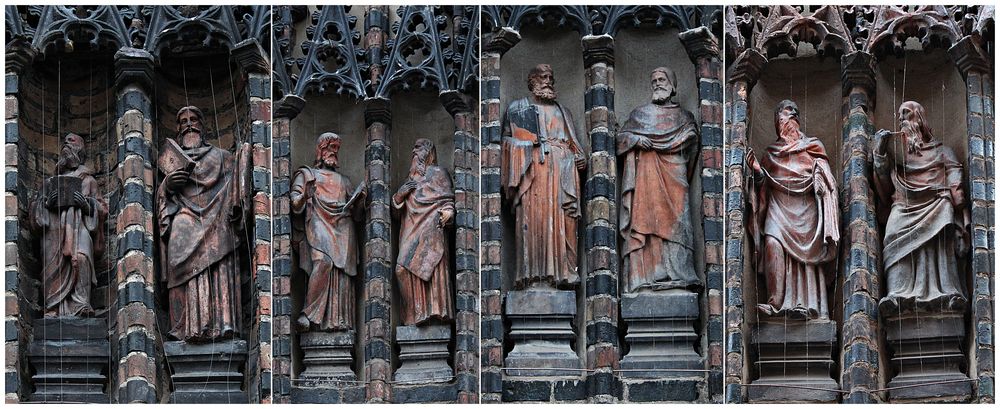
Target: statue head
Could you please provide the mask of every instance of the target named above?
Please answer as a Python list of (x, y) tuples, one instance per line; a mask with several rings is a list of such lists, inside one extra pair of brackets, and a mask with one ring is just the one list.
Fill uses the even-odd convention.
[(906, 101), (901, 104), (897, 113), (901, 131), (903, 132), (909, 142), (913, 144), (919, 141), (930, 141), (933, 137), (932, 130), (925, 119), (927, 118), (925, 108), (920, 104), (914, 101)]
[(56, 166), (56, 173), (61, 174), (67, 171), (73, 170), (84, 164), (87, 159), (84, 140), (81, 136), (74, 133), (69, 133), (65, 136), (64, 141)]
[(797, 104), (789, 100), (782, 100), (778, 105), (775, 112), (774, 121), (776, 131), (779, 136), (799, 138), (800, 134), (799, 111)]
[(203, 124), (204, 115), (200, 109), (194, 106), (185, 106), (178, 111), (176, 119), (177, 121), (177, 138), (182, 147), (190, 149), (201, 147), (204, 143), (202, 135), (204, 131)]
[(341, 144), (341, 138), (338, 134), (331, 132), (327, 132), (322, 134), (318, 137), (317, 142), (315, 166), (320, 168), (324, 168), (334, 170), (339, 167), (339, 151)]
[(664, 67), (658, 67), (652, 70), (650, 84), (652, 92), (652, 102), (661, 105), (670, 101), (671, 97), (676, 96), (676, 74), (668, 68)]
[(416, 142), (412, 152), (413, 153), (410, 171), (410, 177), (423, 176), (426, 172), (426, 167), (438, 164), (437, 163), (436, 154), (436, 147), (430, 140), (424, 138), (420, 138)]
[(555, 84), (555, 80), (551, 66), (547, 64), (538, 64), (529, 71), (527, 83), (531, 92), (536, 98), (542, 101), (553, 101), (557, 99), (558, 95), (554, 88)]

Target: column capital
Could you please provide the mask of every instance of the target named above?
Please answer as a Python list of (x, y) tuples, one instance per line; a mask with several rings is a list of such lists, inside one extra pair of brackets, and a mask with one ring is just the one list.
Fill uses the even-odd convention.
[(747, 90), (752, 89), (756, 82), (764, 66), (768, 60), (759, 51), (752, 49), (747, 49), (737, 57), (730, 67), (730, 74), (728, 80), (730, 83), (739, 81), (743, 81), (747, 83)]
[(876, 89), (875, 78), (875, 58), (871, 54), (861, 51), (857, 51), (842, 56), (841, 61), (841, 67), (842, 89), (844, 96), (849, 95), (851, 91), (854, 87), (863, 87), (868, 94), (869, 98), (874, 99)]
[(963, 38), (947, 50), (963, 78), (967, 78), (969, 73), (973, 72), (986, 73), (991, 72), (991, 62), (993, 58), (988, 56), (980, 43), (981, 38), (977, 33)]
[(115, 56), (115, 86), (119, 89), (129, 84), (138, 84), (148, 91), (152, 89), (153, 80), (152, 78), (154, 67), (154, 58), (147, 50), (126, 47), (119, 50)]
[(489, 41), (483, 44), (483, 52), (494, 52), (502, 55), (520, 42), (521, 36), (518, 32), (511, 28), (507, 27), (502, 27), (494, 31)]
[(34, 59), (36, 52), (32, 49), (29, 41), (23, 37), (17, 37), (7, 44), (7, 49), (5, 54), (6, 64), (6, 72), (20, 74), (25, 68), (29, 66)]
[(703, 26), (679, 33), (679, 37), (693, 63), (697, 64), (699, 59), (704, 58), (719, 58), (720, 54), (719, 44), (717, 39), (707, 27)]
[(245, 72), (252, 73), (270, 74), (271, 70), (271, 65), (268, 59), (267, 54), (256, 39), (251, 38), (238, 43), (233, 49), (231, 53), (231, 58), (236, 61)]
[(608, 34), (600, 35), (587, 35), (582, 38), (583, 54), (585, 67), (589, 67), (599, 63), (604, 63), (609, 66), (614, 66), (614, 40), (612, 36)]

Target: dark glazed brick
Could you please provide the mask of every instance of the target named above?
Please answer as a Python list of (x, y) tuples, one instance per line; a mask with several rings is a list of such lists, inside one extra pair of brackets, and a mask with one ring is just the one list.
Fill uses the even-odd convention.
[[(587, 377), (586, 382), (587, 387), (586, 392), (591, 397), (603, 395), (608, 395), (616, 397), (620, 397), (621, 391), (621, 384), (619, 379), (609, 372), (594, 373)], [(574, 398), (574, 400), (580, 400), (586, 397)], [(557, 400), (569, 400), (567, 399), (559, 399), (557, 394)], [(567, 383), (576, 381), (564, 381)], [(556, 387), (560, 385), (557, 382)], [(556, 391), (558, 394), (558, 389)]]
[(290, 181), (286, 179), (274, 179), (272, 182), (274, 191), (273, 193), (274, 197), (279, 197), (288, 196), (290, 189)]
[(118, 150), (118, 159), (119, 163), (124, 161), (129, 154), (135, 154), (141, 156), (144, 161), (151, 163), (152, 161), (150, 156), (149, 145), (143, 137), (134, 136), (126, 138), (123, 144), (119, 145)]
[(629, 391), (628, 398), (630, 402), (682, 401), (693, 401), (697, 399), (697, 381), (691, 380), (669, 380), (665, 381), (651, 381), (632, 384), (628, 386)]
[(484, 340), (489, 339), (493, 339), (498, 340), (502, 339), (504, 332), (502, 320), (498, 319), (483, 319), (481, 322), (481, 336)]
[(291, 344), (289, 336), (279, 336), (275, 338), (274, 337), (272, 345), (273, 351), (273, 355), (277, 357), (282, 356), (290, 356), (291, 352)]
[(127, 232), (124, 236), (119, 236), (118, 245), (118, 257), (122, 259), (127, 252), (135, 250), (140, 251), (149, 256), (153, 256), (152, 245), (152, 241), (142, 231), (135, 230)]
[(586, 199), (589, 200), (599, 197), (604, 197), (614, 201), (617, 190), (614, 183), (609, 179), (602, 175), (595, 176), (586, 182)]
[(709, 320), (708, 329), (708, 336), (709, 342), (721, 342), (723, 338), (723, 327), (721, 317), (715, 316)]
[(709, 390), (709, 394), (713, 396), (721, 394), (723, 389), (723, 375), (720, 369), (719, 371), (714, 371), (709, 374), (708, 382)]
[(723, 241), (723, 223), (720, 221), (708, 219), (704, 219), (704, 236), (705, 240), (710, 241)]
[(10, 220), (5, 220), (5, 242), (18, 242), (18, 234), (19, 230), (18, 226), (18, 222), (15, 218)]
[(866, 293), (857, 293), (851, 295), (845, 307), (845, 316), (849, 317), (854, 314), (860, 312), (869, 317), (877, 319), (877, 311), (876, 304)]
[(600, 131), (591, 133), (591, 148), (592, 152), (608, 152), (614, 154), (616, 151), (616, 144), (615, 139), (607, 132)]
[(125, 356), (129, 353), (134, 352), (140, 352), (144, 353), (148, 356), (154, 356), (155, 350), (154, 342), (142, 331), (133, 331), (123, 338), (119, 339), (119, 352), (121, 356)]
[(18, 270), (9, 270), (5, 272), (5, 290), (8, 292), (17, 292), (19, 285)]
[(263, 192), (268, 193), (270, 192), (271, 176), (269, 171), (258, 169), (253, 170), (253, 188), (255, 192)]
[(519, 401), (549, 401), (552, 387), (551, 383), (544, 381), (504, 381), (503, 385), (502, 400), (506, 402)]
[(5, 191), (10, 192), (17, 193), (17, 180), (18, 174), (16, 170), (10, 171), (5, 171)]
[(741, 353), (743, 349), (742, 346), (742, 337), (740, 333), (728, 333), (728, 339), (726, 345), (726, 353)]
[(17, 143), (19, 139), (19, 135), (18, 122), (7, 122), (5, 125), (5, 143)]
[(488, 174), (484, 173), (481, 177), (482, 192), (483, 194), (500, 193), (500, 174)]
[(478, 267), (478, 258), (476, 252), (471, 254), (466, 254), (456, 256), (456, 268), (459, 272), (464, 271), (475, 271)]
[(597, 295), (609, 295), (616, 296), (617, 294), (618, 287), (617, 279), (613, 276), (609, 274), (595, 274), (587, 278), (586, 293), (587, 298)]
[(370, 300), (372, 301), (367, 302), (365, 308), (365, 322), (374, 319), (384, 319), (388, 320), (390, 318), (390, 314), (389, 307), (383, 303), (375, 300)]
[(481, 375), (482, 385), (482, 389), (483, 393), (497, 393), (501, 392), (502, 388), (502, 378), (499, 373), (493, 372), (489, 372), (483, 371)]
[(390, 358), (390, 349), (388, 345), (385, 341), (378, 339), (371, 339), (365, 346), (365, 362), (374, 359), (382, 359), (388, 361)]
[(5, 372), (5, 394), (16, 394), (19, 392), (20, 380), (19, 374), (15, 371)]
[(367, 264), (365, 270), (365, 280), (369, 281), (380, 278), (388, 281), (391, 277), (391, 272), (389, 267), (377, 261), (374, 261)]
[(723, 144), (723, 131), (721, 128), (713, 126), (702, 125), (701, 130), (701, 145), (706, 146), (721, 147)]
[(586, 329), (588, 345), (595, 345), (598, 343), (609, 343), (616, 346), (618, 345), (618, 330), (616, 326), (608, 322), (599, 322), (601, 321), (588, 324)]
[(123, 188), (124, 194), (122, 198), (124, 201), (124, 205), (132, 203), (138, 203), (145, 209), (152, 210), (152, 193), (147, 192), (144, 185), (137, 183), (125, 183)]
[(604, 226), (593, 226), (587, 228), (587, 247), (590, 248), (597, 246), (602, 246), (614, 248), (617, 243), (616, 240), (617, 238), (615, 232), (612, 228)]
[(390, 236), (390, 229), (389, 224), (382, 220), (374, 219), (366, 227), (366, 240), (375, 239), (375, 238), (384, 240), (388, 242), (391, 241)]
[[(575, 380), (562, 380), (554, 383), (553, 388), (553, 396), (555, 401), (560, 402), (585, 400), (587, 396), (587, 390), (585, 381)], [(612, 376), (608, 373), (606, 374), (597, 374)]]
[(275, 277), (282, 277), (291, 275), (291, 261), (286, 256), (281, 258), (277, 258), (273, 260), (273, 273)]
[(133, 379), (129, 381), (119, 389), (119, 403), (155, 403), (155, 390), (146, 380), (140, 379)]
[(262, 218), (255, 218), (255, 238), (262, 241), (269, 242), (272, 236), (271, 231), (271, 225), (270, 220)]
[(17, 74), (7, 74), (5, 77), (5, 94), (14, 94), (18, 93), (18, 87), (19, 83)]
[(19, 332), (19, 328), (16, 321), (12, 320), (7, 320), (5, 327), (5, 342), (17, 341)]
[(499, 221), (485, 221), (481, 223), (481, 241), (497, 241), (501, 240), (502, 234), (502, 227)]
[(259, 340), (262, 342), (269, 343), (272, 339), (272, 333), (271, 322), (267, 321), (262, 321), (258, 332)]
[(481, 271), (481, 291), (495, 290), (499, 290), (501, 287), (501, 271), (498, 269), (485, 269)]
[(366, 150), (365, 158), (366, 164), (368, 164), (376, 161), (380, 161), (384, 163), (389, 163), (389, 150), (387, 146), (383, 144), (373, 144), (368, 146)]
[(130, 282), (125, 285), (125, 287), (118, 290), (117, 299), (118, 307), (121, 308), (130, 303), (137, 302), (141, 303), (150, 309), (154, 308), (153, 294), (145, 288), (144, 284), (139, 282)]
[(278, 296), (273, 299), (272, 313), (277, 316), (286, 315), (291, 315), (291, 301), (290, 297)]
[(274, 144), (272, 152), (273, 158), (290, 157), (290, 141), (287, 139), (281, 139), (274, 142)]
[(701, 81), (699, 84), (699, 98), (703, 100), (718, 101), (722, 101), (722, 91), (721, 84), (715, 82)]
[(702, 188), (703, 192), (718, 193), (723, 193), (723, 175), (714, 175), (712, 176), (702, 176)]
[(257, 288), (262, 291), (266, 292), (270, 292), (272, 285), (271, 272), (265, 269), (257, 269)]
[(863, 362), (867, 363), (873, 367), (877, 367), (878, 363), (878, 355), (876, 351), (872, 351), (865, 343), (858, 343), (852, 344), (844, 354), (844, 361), (846, 366), (858, 362)]
[(285, 235), (290, 234), (291, 228), (290, 215), (282, 215), (273, 217), (273, 221), (274, 235)]
[(480, 343), (477, 337), (471, 334), (459, 334), (456, 338), (456, 349), (463, 351), (478, 351)]

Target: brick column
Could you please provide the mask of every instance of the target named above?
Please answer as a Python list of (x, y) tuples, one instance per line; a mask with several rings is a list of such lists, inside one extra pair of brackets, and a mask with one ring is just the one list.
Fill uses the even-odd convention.
[(730, 66), (727, 87), (724, 148), (727, 173), (725, 189), (726, 195), (726, 262), (726, 284), (727, 292), (725, 296), (726, 312), (726, 403), (741, 403), (747, 400), (745, 388), (739, 386), (750, 381), (746, 350), (749, 334), (744, 333), (743, 329), (745, 308), (744, 304), (743, 281), (746, 235), (744, 221), (747, 216), (744, 159), (747, 148), (748, 109), (747, 98), (766, 60), (757, 50), (747, 49)]
[(28, 343), (28, 331), (23, 330), (30, 325), (24, 316), (28, 312), (28, 308), (21, 309), (27, 301), (23, 298), (22, 275), (19, 254), (28, 254), (28, 242), (19, 240), (21, 235), (18, 218), (22, 208), (26, 209), (28, 204), (25, 195), (19, 195), (18, 171), (20, 160), (19, 99), (21, 94), (20, 73), (34, 59), (29, 43), (22, 39), (17, 39), (8, 44), (5, 81), (5, 252), (6, 256), (5, 269), (5, 403), (17, 403), (22, 397), (27, 395), (23, 389), (31, 388), (28, 381), (27, 361), (23, 359)]
[(995, 403), (995, 384), (994, 361), (995, 345), (993, 308), (994, 292), (995, 223), (993, 217), (995, 210), (994, 185), (995, 107), (992, 57), (988, 55), (978, 42), (978, 36), (966, 36), (948, 51), (966, 82), (967, 100), (968, 154), (967, 163), (969, 184), (966, 188), (970, 199), (969, 203), (972, 221), (972, 253), (971, 257), (972, 281), (968, 287), (975, 340), (971, 343), (972, 353), (969, 377), (979, 382), (974, 385), (977, 403)]
[(477, 297), (479, 286), (478, 260), (479, 236), (478, 230), (479, 208), (479, 140), (474, 129), (477, 119), (463, 97), (456, 91), (450, 91), (441, 97), (445, 106), (452, 115), (455, 122), (454, 145), (454, 181), (456, 214), (455, 218), (456, 296), (456, 345), (455, 368), (458, 387), (458, 403), (479, 403), (479, 389), (478, 385), (480, 344), (479, 339), (479, 301)]
[(363, 340), (364, 360), (364, 378), (368, 383), (366, 393), (367, 401), (371, 403), (390, 403), (392, 390), (391, 345), (392, 325), (391, 321), (392, 277), (393, 264), (391, 242), (392, 233), (390, 210), (391, 191), (390, 152), (390, 129), (391, 119), (388, 99), (372, 99), (367, 102), (365, 114), (367, 143), (365, 154), (366, 181), (368, 190), (365, 225), (363, 261), (364, 271), (364, 321), (365, 327)]
[(481, 403), (501, 403), (502, 397), (504, 323), (503, 325), (501, 291), (503, 282), (501, 264), (503, 226), (501, 221), (502, 203), (500, 190), (501, 130), (500, 81), (500, 63), (502, 54), (520, 40), (520, 35), (505, 28), (495, 33), (488, 43), (484, 43), (481, 58), (480, 126), (481, 148), (480, 158), (481, 168), (481, 194), (480, 267), (481, 285), (480, 289), (481, 305)]
[(255, 388), (250, 388), (251, 402), (271, 403), (272, 355), (272, 278), (271, 255), (272, 250), (271, 143), (271, 109), (270, 76), (266, 73), (250, 73), (248, 81), (248, 92), (250, 100), (250, 138), (253, 154), (253, 212), (256, 234), (254, 238), (252, 263), (254, 267), (252, 279), (256, 304), (251, 340), (257, 339), (252, 348), (257, 348), (257, 365), (257, 371), (250, 372)]
[(585, 201), (584, 222), (585, 233), (584, 249), (586, 260), (581, 266), (586, 268), (585, 309), (587, 345), (586, 358), (588, 373), (586, 378), (588, 402), (599, 403), (611, 403), (621, 397), (614, 371), (619, 368), (618, 307), (618, 285), (619, 263), (617, 226), (618, 206), (614, 103), (614, 40), (609, 34), (597, 36), (586, 36), (582, 39), (586, 72), (585, 115), (586, 130), (591, 142), (591, 151), (588, 160), (587, 176), (584, 182), (582, 197)]
[(154, 229), (155, 209), (153, 205), (156, 148), (153, 131), (153, 116), (150, 94), (154, 64), (152, 55), (142, 49), (122, 48), (115, 56), (117, 136), (118, 166), (116, 170), (120, 192), (112, 197), (119, 200), (110, 207), (117, 212), (115, 232), (117, 245), (117, 265), (114, 283), (117, 293), (114, 315), (116, 322), (112, 336), (112, 355), (119, 366), (111, 368), (118, 374), (109, 377), (117, 382), (116, 393), (110, 393), (120, 403), (156, 403), (163, 394), (160, 376), (165, 370), (164, 362), (155, 353), (163, 348), (154, 308), (154, 296), (157, 283), (154, 271)]
[(843, 321), (840, 342), (842, 355), (840, 380), (842, 389), (850, 393), (844, 399), (844, 403), (878, 403), (880, 399), (868, 391), (878, 388), (881, 380), (879, 342), (880, 336), (877, 307), (881, 294), (881, 282), (879, 271), (881, 256), (881, 240), (877, 226), (873, 190), (869, 181), (872, 173), (870, 139), (874, 132), (872, 116), (875, 98), (874, 57), (864, 52), (854, 52), (842, 57), (843, 111), (843, 142), (840, 154), (843, 174), (840, 190), (842, 229), (840, 274), (842, 289)]
[(290, 236), (291, 232), (289, 191), (290, 187), (290, 121), (299, 112), (288, 104), (279, 104), (279, 108), (275, 110), (272, 126), (272, 169), (273, 203), (272, 272), (273, 278), (271, 290), (272, 296), (272, 326), (273, 334), (271, 356), (273, 403), (290, 403), (291, 381), (291, 272), (292, 268)]

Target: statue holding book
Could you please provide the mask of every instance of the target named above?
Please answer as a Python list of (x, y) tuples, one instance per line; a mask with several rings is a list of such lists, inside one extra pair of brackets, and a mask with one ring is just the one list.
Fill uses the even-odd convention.
[(299, 267), (308, 274), (307, 288), (301, 313), (296, 322), (301, 331), (348, 331), (354, 329), (355, 297), (353, 278), (357, 275), (358, 251), (354, 220), (360, 220), (363, 201), (367, 191), (364, 183), (355, 187), (347, 176), (337, 172), (341, 139), (339, 135), (329, 132), (319, 136), (317, 143), (317, 154), (314, 167), (303, 167), (296, 171), (291, 188), (290, 201), (294, 224), (300, 238), (297, 244)]
[(56, 167), (57, 175), (46, 180), (37, 201), (33, 206), (31, 220), (33, 227), (42, 232), (42, 288), (44, 299), (44, 316), (48, 318), (63, 317), (85, 317), (95, 315), (89, 299), (95, 282), (95, 257), (104, 251), (103, 225), (108, 213), (108, 206), (101, 195), (92, 170), (86, 164), (85, 144), (81, 136), (71, 133), (65, 137)]
[(249, 195), (250, 146), (246, 143), (238, 144), (236, 155), (205, 142), (202, 112), (196, 107), (188, 106), (180, 109), (177, 115), (177, 140), (168, 138), (161, 148), (158, 165), (165, 176), (157, 189), (158, 219), (160, 229), (163, 270), (169, 294), (169, 335), (175, 339), (185, 341), (206, 342), (236, 337), (240, 334), (241, 310), (241, 278), (238, 253)]

